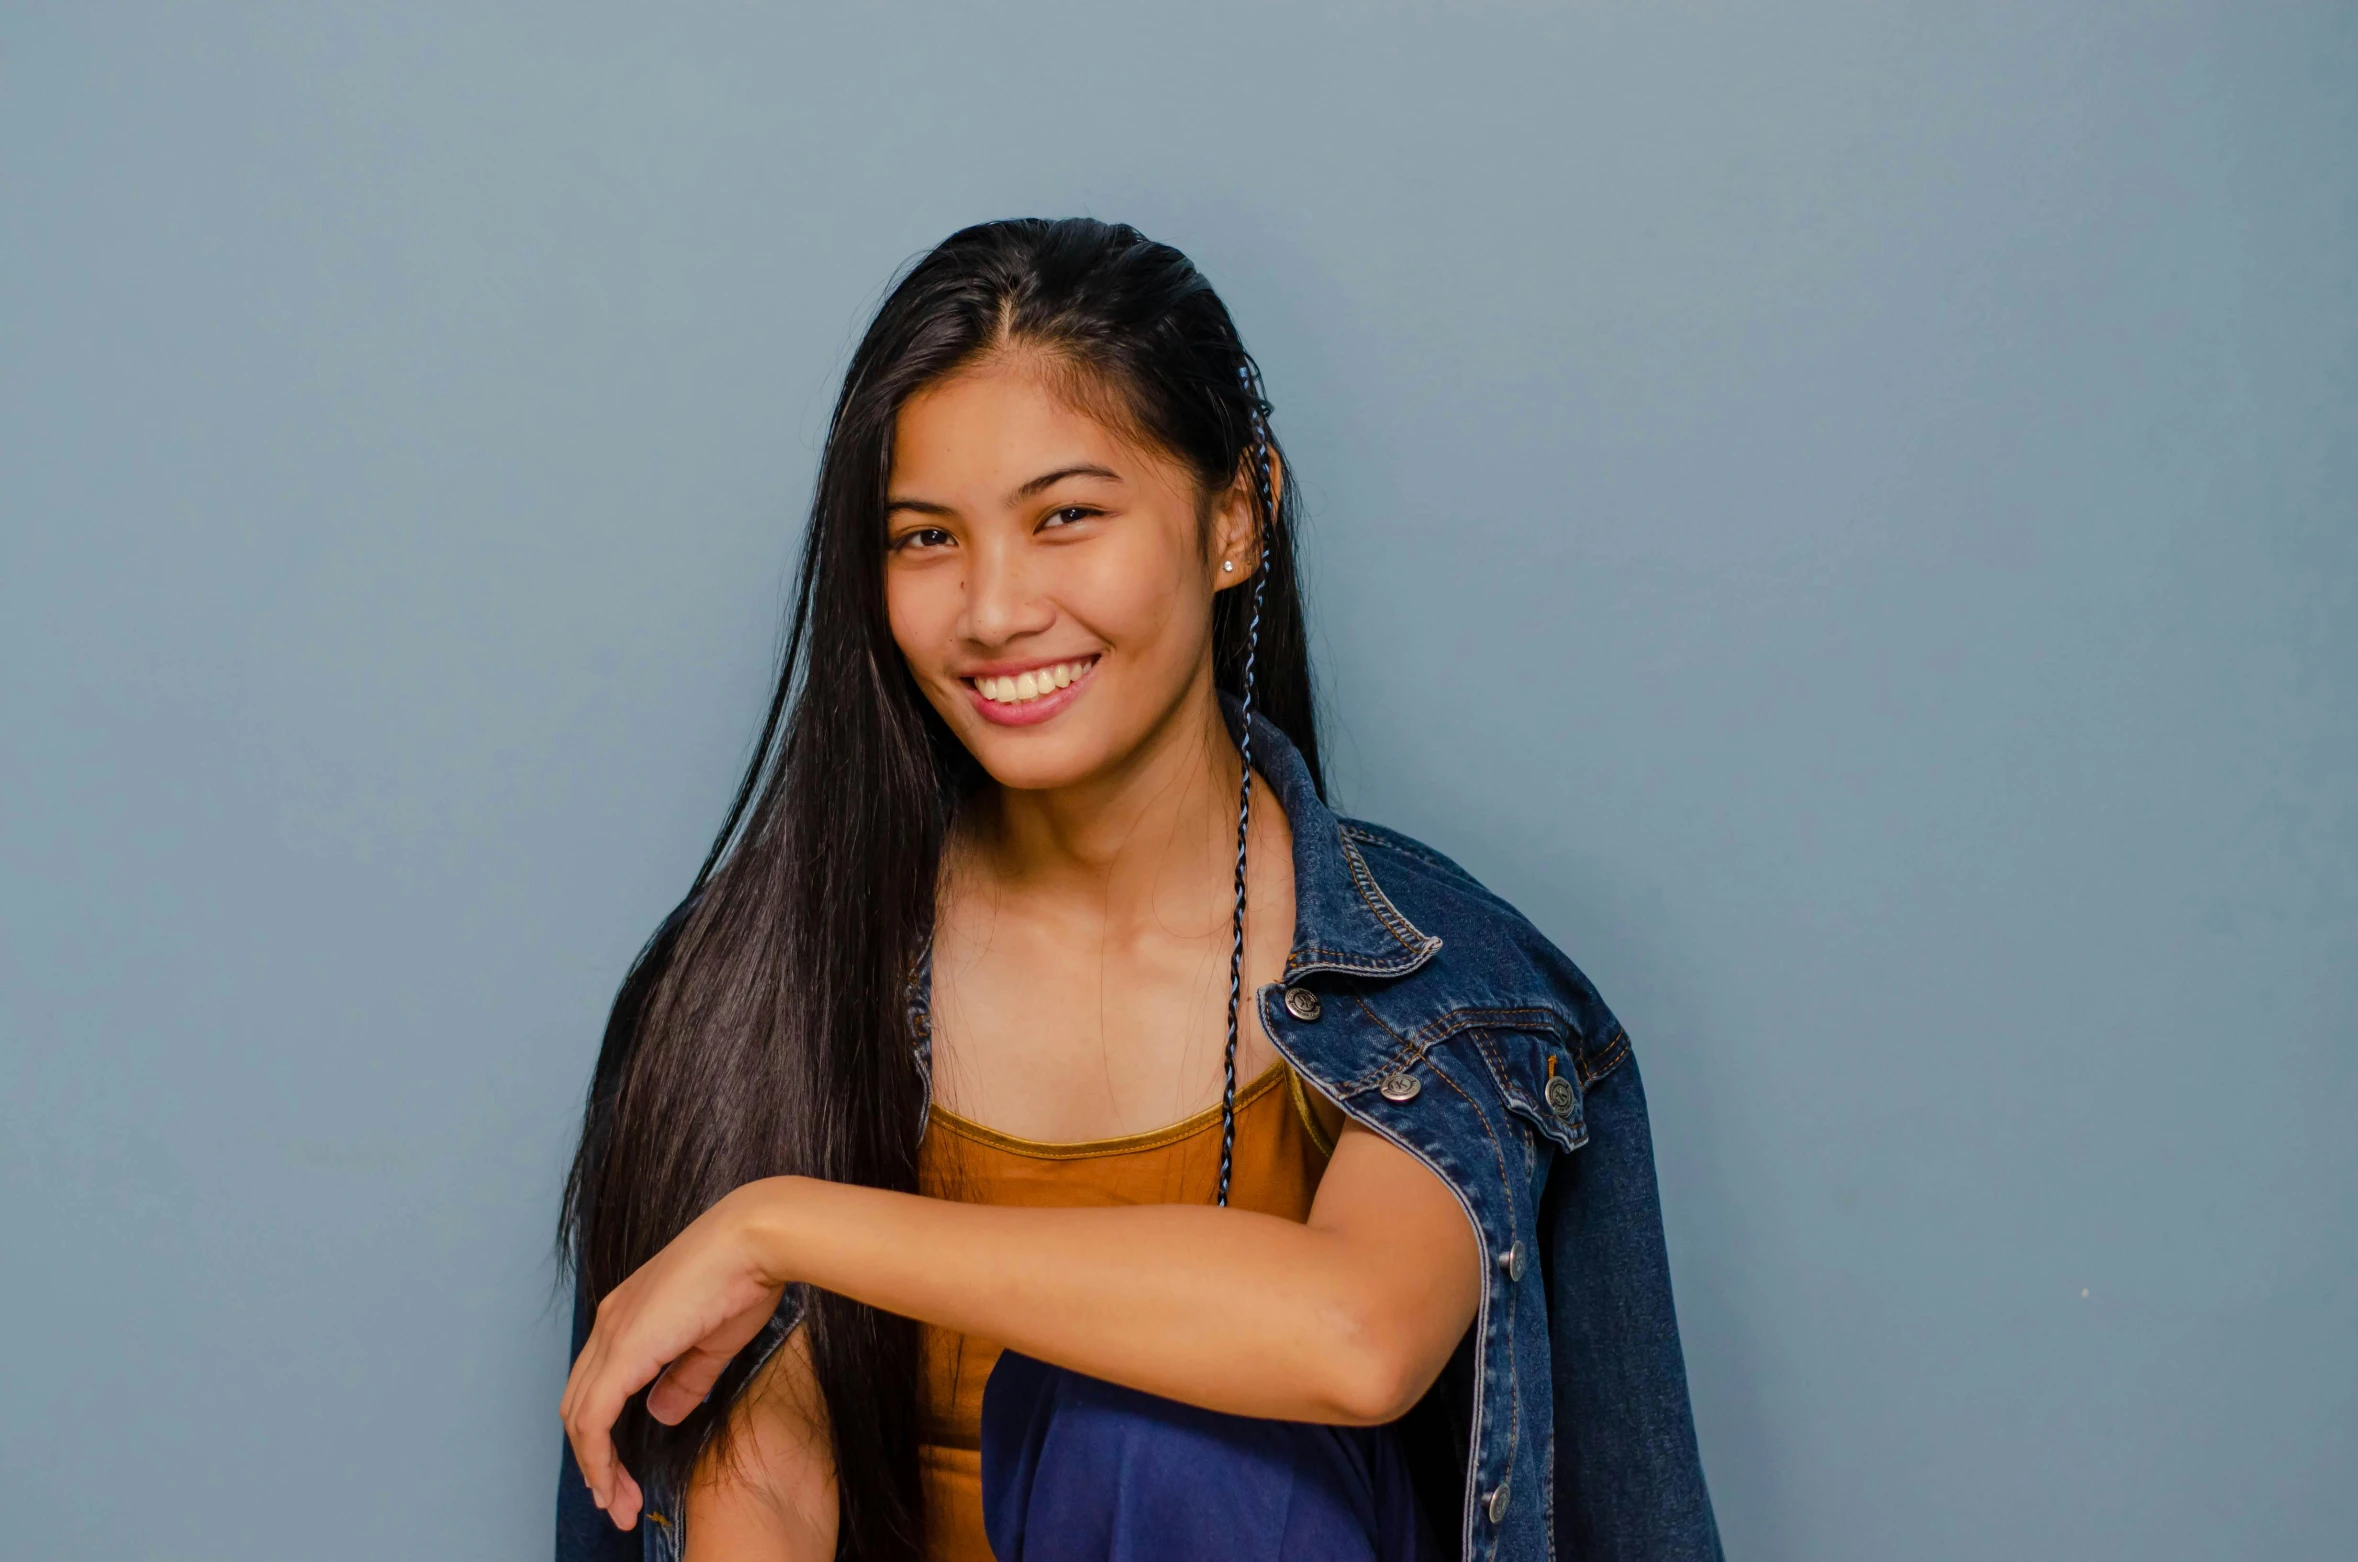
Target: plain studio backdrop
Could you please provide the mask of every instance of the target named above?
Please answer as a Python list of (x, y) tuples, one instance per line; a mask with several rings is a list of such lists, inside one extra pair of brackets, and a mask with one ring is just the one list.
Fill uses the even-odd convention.
[(605, 1008), (626, 961), (689, 880), (756, 731), (824, 420), (852, 339), (898, 266), (965, 222), (1024, 213), (1120, 218), (1189, 251), (1224, 292), (1261, 361), (1309, 502), (1308, 563), (1340, 803), (1437, 844), (1522, 907), (1596, 979), (1641, 1049), (1703, 1454), (1731, 1556), (1749, 1560), (2347, 1558), (2358, 1521), (2358, 12), (2346, 5), (1811, 4), (1757, 5), (8, 6), (0, 55), (0, 1553), (38, 1559), (529, 1558), (548, 1548), (565, 1340), (550, 1251), (558, 1187)]

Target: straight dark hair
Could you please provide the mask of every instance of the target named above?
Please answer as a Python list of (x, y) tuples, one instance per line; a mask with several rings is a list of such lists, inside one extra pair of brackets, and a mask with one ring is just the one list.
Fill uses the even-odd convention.
[[(1223, 302), (1186, 256), (1121, 224), (1024, 218), (963, 228), (917, 261), (890, 292), (856, 348), (832, 416), (798, 571), (781, 668), (753, 759), (693, 886), (633, 962), (608, 1021), (565, 1194), (562, 1246), (593, 1306), (715, 1201), (745, 1182), (786, 1172), (915, 1192), (924, 1088), (908, 988), (931, 934), (940, 852), (958, 802), (987, 778), (921, 694), (890, 634), (884, 596), (885, 502), (897, 413), (912, 394), (1000, 350), (1031, 351), (1085, 404), (1184, 463), (1210, 497), (1250, 471), (1260, 379)], [(926, 1537), (918, 1458), (922, 1381), (919, 1331), (912, 1321), (812, 1290), (806, 1324), (833, 1438), (840, 1509), (838, 1556), (853, 1562), (915, 1562)], [(1262, 515), (1268, 545), (1255, 704), (1300, 750), (1323, 791), (1293, 538), (1299, 487), (1288, 466), (1274, 514)], [(743, 1356), (679, 1428), (660, 1427), (635, 1397), (616, 1434), (633, 1473), (678, 1492), (755, 1368)], [(1241, 694), (1247, 591), (1214, 598), (1215, 683)]]

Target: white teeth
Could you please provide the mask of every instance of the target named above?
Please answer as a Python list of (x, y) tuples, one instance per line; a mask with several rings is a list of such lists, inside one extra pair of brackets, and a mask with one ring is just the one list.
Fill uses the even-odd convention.
[(977, 677), (973, 685), (983, 697), (996, 703), (1022, 703), (1067, 687), (1086, 672), (1093, 663), (1094, 657), (1082, 661), (1056, 664), (1007, 677)]

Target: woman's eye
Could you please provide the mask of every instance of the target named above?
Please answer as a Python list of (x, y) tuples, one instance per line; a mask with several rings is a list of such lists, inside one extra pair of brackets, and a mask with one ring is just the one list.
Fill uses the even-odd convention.
[(952, 539), (946, 530), (939, 528), (921, 528), (901, 535), (892, 545), (896, 551), (914, 548), (929, 548), (948, 544)]
[(1100, 513), (1088, 507), (1075, 505), (1062, 507), (1050, 513), (1044, 524), (1051, 525), (1068, 524), (1093, 517)]

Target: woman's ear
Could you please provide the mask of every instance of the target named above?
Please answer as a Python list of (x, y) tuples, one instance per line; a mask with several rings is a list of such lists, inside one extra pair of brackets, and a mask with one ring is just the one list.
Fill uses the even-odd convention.
[[(1260, 563), (1261, 547), (1257, 524), (1258, 508), (1256, 475), (1244, 469), (1219, 503), (1215, 520), (1214, 589), (1218, 590), (1250, 580)], [(1271, 504), (1273, 508), (1282, 500), (1285, 475), (1282, 458), (1274, 449), (1269, 451)]]

